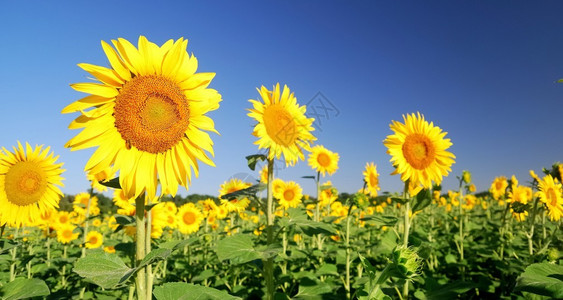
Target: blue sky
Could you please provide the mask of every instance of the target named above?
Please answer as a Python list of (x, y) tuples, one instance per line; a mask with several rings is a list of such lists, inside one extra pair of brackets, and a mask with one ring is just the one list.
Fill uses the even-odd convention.
[[(68, 130), (67, 125), (78, 115), (60, 115), (61, 108), (84, 96), (68, 87), (72, 83), (88, 81), (86, 73), (75, 65), (82, 62), (108, 66), (99, 41), (124, 37), (135, 44), (140, 34), (158, 44), (181, 37), (189, 39), (188, 50), (199, 59), (199, 72), (213, 72), (217, 74), (211, 85), (223, 95), (222, 106), (211, 114), (221, 135), (214, 135), (216, 168), (201, 165), (200, 177), (193, 181), (188, 193), (216, 194), (220, 184), (237, 173), (258, 176), (248, 169), (244, 157), (258, 152), (251, 133), (254, 122), (247, 116), (248, 100), (258, 98), (256, 88), (264, 85), (270, 89), (277, 82), (289, 85), (301, 104), (329, 103), (334, 110), (318, 123), (317, 142), (340, 154), (340, 170), (330, 178), (340, 191), (353, 192), (362, 187), (362, 172), (367, 161), (377, 163), (382, 190), (400, 192), (402, 184), (398, 176), (390, 176), (392, 168), (382, 142), (390, 132), (389, 123), (405, 114), (419, 111), (445, 131), (454, 144), (450, 149), (457, 157), (450, 176), (444, 180), (444, 188), (456, 188), (456, 176), (466, 169), (471, 171), (478, 190), (486, 190), (496, 175), (517, 176), (521, 182), (529, 180), (528, 170), (539, 172), (556, 161), (563, 161), (562, 116), (563, 84), (555, 82), (563, 76), (563, 3), (554, 1), (357, 1), (204, 1), (199, 2), (109, 1), (84, 2), (11, 1), (3, 3), (0, 11), (1, 41), (0, 94), (2, 98), (0, 145), (11, 149), (18, 140), (50, 146), (66, 165), (64, 193), (75, 194), (89, 188), (82, 169), (93, 150), (71, 151), (62, 146), (79, 131)], [(295, 167), (278, 171), (281, 178), (299, 182), (308, 194), (313, 192), (313, 182), (299, 177), (313, 173), (304, 161)], [(314, 98), (320, 92), (325, 98)]]

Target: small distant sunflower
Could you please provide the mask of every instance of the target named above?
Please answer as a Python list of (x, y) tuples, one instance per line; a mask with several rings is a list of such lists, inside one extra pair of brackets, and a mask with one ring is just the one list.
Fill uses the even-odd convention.
[(556, 181), (558, 180), (553, 178), (551, 175), (546, 175), (543, 179), (539, 181), (538, 187), (540, 200), (547, 206), (548, 210), (548, 215), (552, 221), (558, 221), (563, 214), (563, 206), (562, 185)]
[(508, 187), (508, 182), (506, 177), (504, 176), (499, 176), (501, 177), (496, 177), (491, 185), (490, 192), (495, 200), (499, 200), (502, 196), (504, 196), (506, 192), (506, 188)]
[(114, 172), (109, 168), (101, 172), (94, 174), (87, 174), (87, 178), (91, 183), (92, 188), (97, 191), (101, 193), (107, 191), (107, 186), (104, 185), (100, 183), (108, 180), (113, 178), (115, 176), (115, 172)]
[(225, 195), (250, 187), (253, 184), (245, 182), (244, 183), (241, 179), (235, 178), (231, 178), (229, 181), (225, 182), (221, 185), (220, 184), (219, 194), (219, 198), (220, 198)]
[(111, 167), (119, 174), (120, 185), (129, 198), (135, 198), (145, 191), (150, 199), (155, 198), (159, 181), (161, 185), (161, 193), (177, 194), (178, 184), (187, 188), (193, 173), (198, 176), (198, 160), (210, 165), (214, 165), (205, 151), (213, 155), (213, 143), (207, 131), (216, 132), (213, 121), (205, 114), (218, 108), (222, 97), (217, 91), (207, 88), (216, 73), (195, 73), (198, 65), (197, 59), (186, 51), (188, 41), (184, 39), (169, 40), (160, 47), (140, 35), (137, 47), (124, 39), (111, 40), (114, 48), (102, 40), (102, 47), (109, 61), (110, 68), (87, 64), (77, 65), (95, 77), (100, 82), (77, 83), (70, 86), (75, 90), (89, 95), (65, 107), (61, 113), (81, 112), (80, 116), (71, 123), (69, 129), (84, 129), (65, 145), (73, 150), (98, 147), (85, 166), (87, 173), (96, 174)]
[(279, 200), (279, 204), (286, 209), (290, 207), (297, 207), (301, 202), (303, 196), (302, 192), (302, 188), (297, 183), (293, 181), (285, 182), (282, 188), (273, 196)]
[(373, 163), (366, 163), (365, 171), (363, 173), (364, 177), (364, 181), (366, 182), (367, 191), (369, 192), (370, 196), (374, 197), (378, 195), (378, 190), (380, 190), (379, 181), (379, 175), (376, 169), (376, 165), (372, 162)]
[(72, 241), (77, 239), (79, 235), (78, 233), (74, 233), (74, 231), (76, 227), (74, 225), (70, 224), (64, 224), (66, 225), (62, 225), (57, 228), (57, 239), (60, 243), (64, 244), (68, 244)]
[(200, 202), (203, 209), (204, 216), (206, 217), (210, 214), (214, 214), (215, 213), (217, 209), (217, 205), (213, 199), (209, 198)]
[(321, 185), (321, 193), (319, 197), (320, 203), (321, 206), (325, 206), (330, 205), (338, 198), (338, 190), (332, 186), (332, 185), (331, 181), (328, 181)]
[(523, 204), (527, 204), (532, 198), (533, 194), (532, 189), (529, 187), (517, 185), (512, 187), (511, 191), (508, 192), (508, 195), (507, 202), (511, 203), (514, 202), (518, 202)]
[(98, 215), (100, 214), (100, 210), (98, 206), (98, 199), (96, 196), (92, 196), (88, 193), (80, 193), (75, 196), (73, 203), (74, 205), (73, 209), (76, 212), (84, 216), (86, 213), (88, 207), (88, 203), (90, 200), (89, 215), (92, 216)]
[(262, 169), (259, 171), (260, 179), (260, 183), (262, 183), (267, 184), (268, 180), (268, 165), (264, 165)]
[(327, 172), (330, 175), (334, 174), (338, 168), (339, 154), (326, 149), (323, 145), (317, 145), (312, 148), (309, 157), (308, 161), (308, 165), (313, 168), (314, 171), (320, 172), (324, 177)]
[(249, 100), (253, 105), (248, 116), (252, 118), (258, 122), (255, 126), (252, 134), (259, 138), (254, 144), (258, 145), (259, 149), (269, 149), (268, 154), (268, 159), (280, 159), (283, 154), (286, 165), (294, 165), (299, 159), (304, 160), (303, 149), (310, 151), (310, 144), (317, 139), (312, 135), (314, 119), (305, 116), (306, 106), (299, 106), (295, 97), (286, 85), (281, 92), (279, 83), (274, 86), (272, 92), (263, 86), (258, 90), (263, 100)]
[(102, 234), (96, 231), (89, 231), (86, 237), (86, 242), (85, 247), (89, 249), (99, 248), (103, 243), (103, 238)]
[(396, 173), (401, 174), (401, 180), (405, 182), (409, 179), (413, 184), (420, 185), (428, 189), (432, 187), (432, 180), (437, 184), (441, 183), (443, 176), (447, 176), (451, 169), (451, 165), (454, 163), (455, 155), (450, 152), (446, 151), (452, 144), (450, 139), (443, 138), (448, 134), (442, 131), (439, 127), (434, 126), (432, 122), (428, 123), (420, 113), (403, 116), (404, 124), (397, 121), (392, 121), (390, 127), (394, 134), (387, 136), (383, 143), (388, 148), (388, 152), (392, 157), (390, 160), (396, 169)]
[(178, 227), (181, 233), (185, 234), (189, 234), (194, 233), (198, 231), (202, 222), (204, 218), (200, 210), (192, 203), (187, 203), (179, 208), (178, 213)]
[(131, 216), (135, 215), (136, 209), (135, 199), (133, 198), (129, 199), (123, 190), (119, 189), (115, 189), (114, 192), (113, 200), (114, 204), (118, 207), (117, 213), (121, 215)]
[(53, 152), (49, 153), (51, 147), (36, 146), (32, 148), (27, 142), (24, 148), (19, 141), (17, 148), (13, 147), (13, 153), (4, 148), (0, 152), (0, 225), (6, 224), (13, 227), (19, 227), (38, 221), (41, 215), (58, 207), (60, 199), (63, 195), (59, 187), (63, 186), (61, 174), (65, 171), (62, 167), (62, 163), (56, 163), (58, 156), (54, 157)]
[(66, 225), (71, 224), (72, 216), (70, 212), (64, 211), (57, 211), (54, 215), (54, 222), (56, 227), (58, 227)]

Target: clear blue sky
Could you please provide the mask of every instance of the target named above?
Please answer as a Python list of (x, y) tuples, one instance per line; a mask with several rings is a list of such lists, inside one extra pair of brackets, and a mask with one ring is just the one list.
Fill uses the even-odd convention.
[[(258, 152), (251, 134), (253, 122), (246, 114), (250, 99), (258, 97), (256, 87), (264, 85), (270, 88), (277, 82), (289, 85), (301, 104), (306, 104), (320, 91), (339, 112), (323, 119), (316, 134), (319, 143), (341, 154), (340, 169), (330, 180), (342, 191), (353, 192), (362, 187), (362, 172), (367, 161), (377, 163), (383, 190), (401, 191), (399, 176), (390, 176), (392, 168), (382, 142), (390, 132), (389, 123), (404, 114), (419, 111), (448, 133), (454, 145), (450, 149), (457, 157), (450, 176), (444, 180), (444, 188), (455, 188), (455, 176), (465, 169), (471, 170), (478, 190), (486, 190), (495, 176), (515, 174), (522, 182), (529, 180), (528, 169), (538, 171), (563, 158), (562, 119), (563, 84), (556, 82), (563, 74), (563, 1), (333, 1), (203, 1), (199, 2), (111, 1), (6, 1), (0, 9), (0, 91), (2, 106), (0, 113), (0, 145), (10, 148), (18, 141), (49, 145), (66, 165), (64, 193), (75, 194), (89, 188), (82, 169), (93, 150), (70, 151), (62, 146), (78, 132), (66, 128), (77, 115), (60, 115), (61, 108), (85, 95), (71, 90), (68, 84), (87, 81), (87, 74), (75, 65), (82, 62), (108, 66), (99, 41), (124, 37), (136, 44), (139, 34), (158, 44), (185, 36), (189, 41), (188, 48), (199, 60), (199, 71), (217, 73), (211, 85), (223, 95), (222, 106), (211, 114), (221, 135), (214, 135), (216, 169), (202, 164), (200, 177), (193, 181), (188, 193), (216, 194), (220, 184), (236, 173), (249, 173), (244, 156)], [(313, 173), (304, 161), (294, 168), (280, 170), (279, 177), (299, 181), (307, 193), (313, 193), (313, 182), (299, 177)]]

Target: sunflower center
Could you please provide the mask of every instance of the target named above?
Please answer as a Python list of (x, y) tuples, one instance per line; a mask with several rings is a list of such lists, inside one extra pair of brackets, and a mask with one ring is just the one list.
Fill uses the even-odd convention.
[(331, 161), (329, 155), (325, 153), (320, 153), (317, 158), (318, 163), (323, 167), (327, 167), (329, 166)]
[(63, 215), (59, 217), (59, 222), (62, 224), (64, 224), (68, 222), (68, 217), (65, 215)]
[(95, 236), (91, 236), (89, 240), (89, 243), (92, 245), (96, 245), (98, 241), (98, 238)]
[(288, 146), (294, 144), (298, 136), (297, 127), (295, 120), (285, 108), (278, 104), (274, 104), (267, 107), (264, 111), (263, 115), (264, 123), (268, 136), (275, 142), (284, 146)]
[(183, 216), (184, 223), (188, 225), (194, 224), (195, 223), (196, 217), (194, 213), (192, 212), (185, 212)]
[(285, 200), (288, 201), (293, 201), (293, 200), (295, 196), (295, 194), (293, 190), (286, 190), (283, 195)]
[(180, 141), (184, 136), (189, 124), (189, 106), (184, 94), (177, 84), (169, 79), (154, 75), (135, 77), (124, 85), (116, 99), (114, 111), (115, 125), (118, 131), (126, 142), (127, 147), (133, 146), (142, 151), (153, 153), (161, 153), (170, 149)]
[(8, 200), (13, 204), (20, 206), (24, 206), (36, 203), (40, 200), (46, 189), (47, 185), (47, 179), (45, 173), (37, 163), (29, 161), (22, 161), (11, 166), (5, 176), (5, 190)]
[(72, 237), (73, 232), (70, 230), (64, 230), (63, 233), (63, 237), (67, 239), (71, 239)]
[(429, 166), (435, 159), (436, 154), (434, 145), (430, 139), (426, 135), (420, 134), (411, 134), (406, 137), (404, 143), (402, 147), (402, 151), (407, 162), (415, 169), (422, 170)]
[(378, 178), (375, 174), (371, 173), (370, 174), (369, 178), (370, 184), (370, 186), (377, 186), (378, 184)]
[(496, 190), (500, 191), (500, 189), (501, 191), (503, 187), (503, 183), (501, 181), (497, 181), (495, 184)]

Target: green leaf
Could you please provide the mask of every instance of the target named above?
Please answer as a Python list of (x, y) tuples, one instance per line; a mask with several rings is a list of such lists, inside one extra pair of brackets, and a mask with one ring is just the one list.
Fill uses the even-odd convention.
[(0, 254), (4, 253), (13, 248), (17, 247), (19, 244), (13, 242), (7, 239), (0, 239)]
[(322, 299), (322, 294), (327, 294), (332, 292), (332, 288), (328, 283), (306, 277), (305, 277), (300, 280), (299, 285), (299, 290), (297, 295), (295, 295), (294, 299)]
[(191, 238), (184, 240), (177, 240), (165, 242), (159, 245), (159, 248), (170, 249), (172, 250), (181, 249), (188, 245), (192, 244), (198, 240), (198, 237), (191, 237)]
[(461, 294), (465, 293), (470, 290), (475, 288), (478, 284), (474, 282), (457, 281), (432, 289), (426, 293), (426, 299), (431, 300), (450, 299), (457, 298)]
[(430, 189), (423, 189), (417, 194), (413, 204), (412, 211), (413, 215), (416, 212), (421, 210), (430, 205), (432, 201)]
[(117, 177), (107, 181), (100, 181), (99, 184), (115, 189), (121, 189), (121, 186), (119, 182), (119, 177)]
[(309, 179), (314, 179), (317, 177), (313, 176), (303, 176), (300, 178)]
[(287, 220), (286, 226), (295, 226), (299, 230), (308, 236), (312, 236), (318, 234), (332, 235), (337, 234), (337, 230), (330, 224), (322, 222), (317, 222), (309, 220), (305, 210), (300, 208), (291, 208), (287, 210), (289, 217)]
[(256, 155), (252, 155), (246, 156), (247, 162), (249, 168), (254, 171), (255, 169), (256, 164), (260, 161), (266, 161), (267, 159), (266, 155), (262, 154), (254, 154)]
[(261, 254), (254, 249), (254, 244), (252, 240), (251, 236), (243, 234), (238, 234), (234, 236), (227, 237), (217, 242), (216, 251), (218, 257), (221, 261), (229, 259), (234, 263), (243, 263), (251, 261), (257, 259), (261, 259)]
[(137, 269), (139, 269), (157, 260), (164, 260), (171, 254), (172, 250), (173, 249), (159, 248), (153, 250), (146, 255), (136, 268)]
[(31, 279), (21, 278), (17, 278), (13, 281), (5, 284), (1, 289), (2, 295), (3, 295), (2, 299), (7, 300), (12, 300), (28, 298), (35, 297), (46, 296), (50, 294), (49, 288), (44, 281), (36, 278)]
[(373, 225), (378, 225), (393, 226), (397, 223), (398, 219), (398, 218), (394, 216), (384, 215), (374, 215), (366, 217), (365, 217), (360, 220), (365, 221)]
[(119, 215), (115, 215), (116, 224), (125, 226), (130, 225), (135, 225), (135, 218), (131, 216)]
[(337, 266), (333, 264), (324, 263), (326, 264), (322, 264), (321, 267), (317, 270), (317, 274), (318, 276), (325, 275), (339, 275), (338, 271), (337, 270)]
[(263, 190), (267, 187), (265, 184), (259, 183), (254, 185), (253, 185), (245, 189), (240, 190), (221, 196), (221, 199), (224, 199), (228, 200), (235, 199), (241, 197), (255, 197), (257, 193)]
[(227, 300), (237, 300), (242, 298), (229, 295), (227, 292), (208, 287), (180, 282), (173, 282), (171, 283), (166, 283), (160, 286), (154, 288), (153, 294), (157, 300)]
[(545, 296), (556, 298), (556, 299), (563, 298), (563, 266), (545, 262), (543, 263), (538, 263), (528, 266), (520, 277), (518, 277), (515, 289), (517, 291), (524, 291)]
[(75, 272), (82, 277), (90, 280), (104, 289), (108, 289), (113, 288), (126, 281), (133, 275), (136, 270), (130, 268), (122, 261), (120, 257), (115, 254), (110, 254), (100, 250), (101, 251), (95, 251), (88, 253), (85, 257), (78, 259), (73, 270)]

